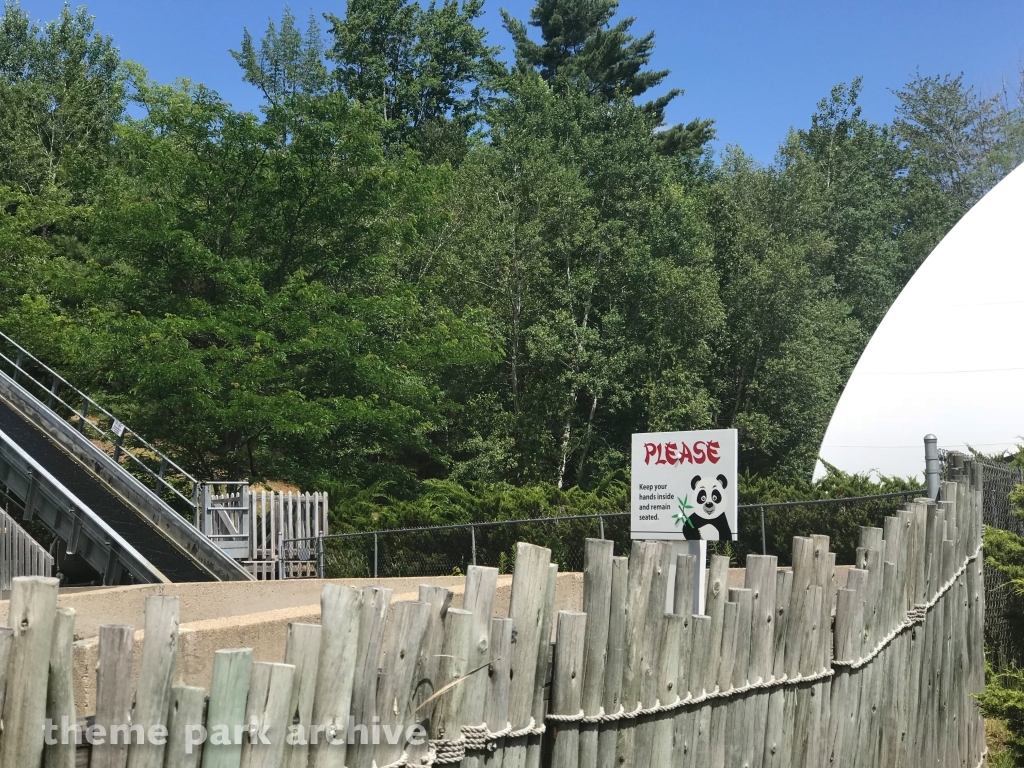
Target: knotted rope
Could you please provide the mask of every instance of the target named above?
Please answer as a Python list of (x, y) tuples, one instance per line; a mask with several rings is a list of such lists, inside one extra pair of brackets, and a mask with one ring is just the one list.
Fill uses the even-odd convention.
[(430, 764), (437, 765), (457, 764), (462, 762), (465, 757), (466, 749), (466, 743), (464, 738), (460, 737), (459, 739), (451, 740), (432, 740), (430, 743), (433, 759)]
[(955, 573), (940, 587), (935, 596), (925, 603), (916, 605), (907, 611), (907, 618), (899, 624), (876, 644), (874, 648), (865, 656), (856, 660), (836, 660), (832, 662), (833, 667), (845, 667), (854, 670), (862, 668), (880, 654), (896, 637), (910, 629), (925, 622), (928, 613), (955, 584), (966, 571), (970, 564), (981, 554), (983, 546), (979, 544), (975, 551), (967, 557)]

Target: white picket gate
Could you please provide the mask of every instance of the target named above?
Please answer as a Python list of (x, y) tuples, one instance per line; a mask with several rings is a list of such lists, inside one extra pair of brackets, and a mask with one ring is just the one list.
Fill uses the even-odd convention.
[[(306, 562), (294, 562), (295, 558), (282, 557), (281, 547), (282, 541), (305, 540), (308, 547), (315, 548), (319, 537), (328, 534), (328, 494), (324, 492), (283, 492), (241, 488), (209, 497), (216, 510), (241, 509), (247, 496), (248, 500), (247, 515), (231, 514), (221, 515), (221, 522), (230, 518), (230, 527), (220, 535), (227, 541), (233, 541), (234, 547), (231, 552), (259, 580), (316, 576), (316, 559)], [(247, 552), (237, 549), (238, 538), (248, 536)], [(297, 546), (302, 547), (303, 543), (299, 541)]]
[(21, 576), (53, 576), (53, 559), (49, 552), (43, 547), (12, 517), (0, 509), (0, 590), (7, 591), (11, 589), (13, 578)]

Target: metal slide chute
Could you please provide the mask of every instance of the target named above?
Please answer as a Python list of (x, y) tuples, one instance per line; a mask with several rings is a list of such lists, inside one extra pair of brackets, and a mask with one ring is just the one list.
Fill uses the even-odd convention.
[(120, 584), (126, 571), (135, 583), (169, 583), (170, 579), (144, 557), (115, 531), (95, 512), (47, 471), (4, 432), (0, 430), (0, 478), (10, 493), (21, 500), (22, 522), (39, 520), (66, 544), (66, 553), (77, 554), (102, 576), (104, 585)]

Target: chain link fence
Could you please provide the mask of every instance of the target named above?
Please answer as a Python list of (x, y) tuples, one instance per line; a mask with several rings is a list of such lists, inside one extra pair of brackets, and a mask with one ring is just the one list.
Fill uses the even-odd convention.
[(321, 561), (318, 571), (327, 578), (379, 578), (413, 576), (422, 577), (464, 574), (470, 564), (497, 567), (501, 573), (511, 573), (514, 566), (516, 543), (526, 541), (552, 549), (552, 561), (558, 563), (560, 571), (581, 571), (583, 567), (583, 541), (588, 538), (605, 538), (615, 542), (615, 554), (628, 556), (631, 544), (628, 513), (542, 518), (329, 535), (314, 539), (285, 540), (283, 563), (286, 578), (299, 571), (302, 563), (319, 556)]
[(1024, 537), (1024, 520), (1014, 512), (1008, 495), (1019, 485), (1024, 484), (1024, 471), (1017, 467), (989, 462), (984, 462), (984, 504), (983, 509), (985, 525), (1008, 531), (1018, 536)]
[[(516, 542), (524, 541), (548, 547), (562, 572), (582, 572), (585, 538), (600, 538), (614, 541), (615, 556), (629, 556), (631, 545), (629, 512), (553, 517), (339, 534), (303, 539), (284, 540), (280, 567), (282, 579), (318, 574), (330, 578), (352, 578), (423, 577), (464, 574), (470, 564), (497, 567), (502, 574), (513, 572)], [(860, 525), (880, 526), (885, 516), (893, 514), (905, 500), (924, 494), (923, 488), (899, 492), (857, 497), (740, 505), (740, 530), (736, 541), (708, 542), (711, 553), (730, 555), (734, 565), (741, 566), (749, 553), (767, 553), (779, 556), (781, 565), (789, 564), (792, 536), (821, 532), (830, 536), (840, 562), (852, 562)]]
[[(1020, 630), (1024, 625), (1024, 599), (1019, 588), (1003, 570), (986, 561), (984, 568), (985, 590), (985, 641), (989, 661), (995, 669), (1024, 666), (1024, 634)], [(1024, 472), (1019, 468), (993, 462), (983, 462), (984, 481), (983, 490), (983, 519), (986, 526), (1007, 531), (1017, 536), (1024, 537), (1024, 520), (1014, 512), (1008, 495), (1024, 482)]]

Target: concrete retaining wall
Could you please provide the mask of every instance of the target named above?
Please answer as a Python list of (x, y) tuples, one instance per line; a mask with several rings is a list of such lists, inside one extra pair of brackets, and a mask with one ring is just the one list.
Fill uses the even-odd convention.
[[(254, 648), (254, 661), (283, 661), (287, 626), (291, 622), (320, 623), (320, 594), (325, 583), (384, 586), (393, 590), (392, 602), (418, 599), (418, 585), (426, 583), (444, 586), (453, 591), (453, 607), (462, 607), (465, 577), (420, 578), (343, 580), (307, 580), (140, 585), (61, 593), (59, 604), (76, 610), (76, 641), (74, 651), (75, 699), (80, 717), (95, 711), (95, 672), (98, 655), (98, 628), (104, 624), (126, 624), (136, 628), (133, 679), (137, 673), (144, 637), (144, 599), (151, 595), (178, 595), (181, 600), (177, 680), (209, 689), (214, 650), (243, 647)], [(582, 609), (582, 574), (559, 574), (554, 611)], [(499, 577), (495, 608), (496, 615), (508, 616), (512, 576)], [(8, 601), (0, 601), (0, 625), (7, 624)]]

